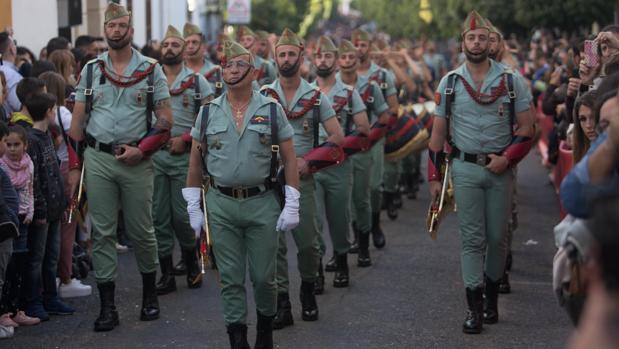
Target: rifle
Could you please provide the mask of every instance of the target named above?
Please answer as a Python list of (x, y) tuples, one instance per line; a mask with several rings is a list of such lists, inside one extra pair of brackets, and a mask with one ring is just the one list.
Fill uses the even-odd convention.
[(427, 216), (426, 223), (428, 231), (432, 239), (436, 241), (439, 225), (445, 214), (447, 207), (453, 205), (453, 186), (450, 177), (451, 165), (449, 156), (446, 156), (444, 164), (442, 165), (443, 169), (443, 178), (440, 196), (435, 199), (430, 205)]
[(70, 224), (72, 221), (73, 216), (74, 212), (78, 207), (82, 197), (84, 179), (85, 167), (83, 164), (81, 171), (79, 184), (77, 192), (74, 197), (71, 201), (69, 208), (68, 224)]

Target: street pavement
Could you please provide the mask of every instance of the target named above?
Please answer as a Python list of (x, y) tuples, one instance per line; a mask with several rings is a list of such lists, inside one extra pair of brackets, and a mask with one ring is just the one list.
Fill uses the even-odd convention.
[[(351, 285), (344, 289), (333, 289), (331, 272), (326, 275), (326, 292), (318, 297), (320, 319), (316, 322), (301, 321), (298, 292), (300, 283), (296, 263), (294, 241), (288, 239), (294, 326), (274, 332), (276, 348), (310, 349), (317, 348), (361, 348), (368, 349), (401, 348), (564, 348), (572, 330), (567, 314), (559, 307), (552, 291), (551, 279), (554, 250), (552, 228), (559, 221), (558, 201), (536, 154), (532, 152), (519, 168), (519, 226), (513, 241), (512, 294), (499, 296), (500, 321), (496, 325), (486, 325), (481, 335), (465, 335), (460, 331), (466, 308), (464, 288), (460, 272), (460, 243), (455, 214), (451, 214), (443, 221), (437, 241), (431, 240), (424, 227), (428, 200), (427, 184), (422, 185), (418, 200), (405, 200), (398, 220), (390, 221), (384, 213), (382, 223), (387, 236), (387, 246), (381, 250), (371, 249), (373, 267), (361, 269), (356, 266), (356, 255), (350, 255)], [(0, 348), (78, 348), (82, 349), (111, 348), (230, 348), (222, 318), (222, 308), (216, 274), (210, 270), (201, 289), (191, 290), (186, 287), (184, 277), (177, 277), (178, 292), (160, 297), (161, 319), (150, 322), (140, 322), (141, 283), (133, 253), (119, 255), (120, 264), (117, 285), (117, 301), (121, 325), (112, 332), (96, 333), (91, 329), (98, 312), (98, 298), (94, 296), (66, 300), (78, 310), (73, 316), (53, 316), (50, 321), (37, 326), (18, 328), (13, 339), (0, 341)], [(249, 339), (252, 346), (255, 335), (255, 315), (251, 292), (249, 292)], [(92, 275), (86, 282), (96, 288)]]

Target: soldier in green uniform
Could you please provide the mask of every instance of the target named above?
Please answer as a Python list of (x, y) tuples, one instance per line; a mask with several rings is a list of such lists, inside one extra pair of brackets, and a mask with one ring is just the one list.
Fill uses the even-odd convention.
[[(117, 254), (115, 246), (119, 204), (122, 208), (126, 232), (134, 245), (137, 262), (143, 281), (143, 300), (141, 310), (141, 320), (147, 321), (159, 318), (159, 309), (156, 290), (157, 247), (152, 218), (153, 178), (154, 169), (151, 157), (159, 148), (167, 143), (173, 122), (165, 76), (156, 61), (143, 56), (131, 46), (134, 30), (131, 24), (131, 14), (123, 7), (111, 2), (105, 12), (104, 30), (110, 50), (86, 64), (82, 71), (76, 94), (76, 99), (70, 133), (73, 139), (79, 141), (85, 139), (88, 146), (84, 152), (85, 180), (93, 229), (93, 264), (101, 302), (101, 312), (95, 323), (95, 331), (109, 331), (119, 324), (118, 315), (114, 302), (115, 282), (117, 274)], [(156, 123), (151, 120), (153, 111), (156, 116)]]
[(200, 28), (196, 25), (189, 23), (185, 23), (183, 30), (183, 37), (185, 41), (185, 63), (187, 67), (196, 73), (198, 73), (205, 77), (210, 84), (213, 91), (216, 97), (222, 94), (224, 85), (223, 84), (221, 67), (207, 58), (207, 47), (204, 36)]
[[(289, 231), (299, 223), (299, 206), (298, 175), (293, 143), (293, 131), (280, 105), (273, 99), (261, 95), (251, 87), (254, 69), (251, 54), (236, 42), (226, 41), (224, 49), (223, 73), (227, 89), (224, 94), (201, 108), (191, 133), (193, 140), (186, 186), (183, 190), (192, 227), (197, 233), (203, 229), (204, 217), (200, 205), (200, 189), (204, 175), (209, 174), (209, 188), (206, 195), (208, 218), (212, 244), (221, 280), (224, 315), (232, 349), (250, 349), (247, 340), (247, 310), (245, 280), (247, 262), (253, 287), (258, 319), (256, 343), (254, 348), (273, 349), (272, 334), (272, 321), (276, 311), (276, 285), (275, 280), (278, 239), (277, 231)], [(285, 205), (282, 212), (274, 189), (277, 183), (272, 182), (272, 152), (278, 152), (283, 163), (286, 181), (285, 192)], [(205, 163), (207, 172), (202, 171)]]
[[(370, 34), (362, 29), (358, 29), (352, 32), (352, 41), (358, 51), (360, 62), (356, 72), (361, 80), (371, 80), (377, 83), (389, 108), (389, 112), (397, 115), (399, 107), (394, 75), (389, 71), (379, 66), (370, 59)], [(383, 231), (380, 226), (380, 214), (382, 206), (382, 194), (381, 189), (385, 169), (384, 152), (384, 138), (371, 151), (373, 156), (372, 160), (373, 164), (370, 182), (371, 192), (372, 224), (372, 229), (371, 231), (375, 247), (382, 248), (386, 243)], [(389, 168), (388, 173), (393, 177), (398, 175), (397, 167), (397, 163), (388, 163)], [(397, 183), (397, 179), (391, 181)]]
[[(306, 321), (314, 321), (318, 319), (318, 310), (314, 293), (314, 283), (317, 279), (320, 257), (318, 245), (318, 231), (316, 219), (316, 208), (314, 195), (315, 185), (314, 179), (302, 157), (318, 146), (318, 125), (322, 124), (327, 133), (329, 142), (339, 145), (343, 142), (343, 134), (327, 96), (301, 78), (299, 68), (303, 58), (303, 45), (297, 35), (288, 29), (285, 29), (275, 47), (275, 55), (280, 77), (271, 84), (262, 87), (261, 92), (278, 100), (284, 109), (294, 131), (293, 138), (300, 176), (301, 205), (300, 210), (302, 214), (299, 227), (292, 232), (298, 251), (297, 255), (299, 271), (302, 279), (300, 296), (302, 305), (302, 319)], [(289, 289), (286, 236), (281, 232), (278, 256), (277, 287), (278, 291), (278, 310), (274, 325), (276, 329), (291, 325), (293, 321), (289, 299)]]
[(254, 51), (257, 56), (261, 57), (261, 58), (270, 62), (274, 65), (274, 62), (271, 56), (272, 54), (272, 49), (271, 45), (269, 41), (269, 35), (270, 35), (267, 31), (261, 30), (255, 30), (256, 38), (256, 44), (255, 42), (256, 47)]
[[(351, 211), (354, 231), (358, 245), (358, 267), (371, 267), (371, 260), (369, 252), (369, 236), (372, 229), (371, 182), (375, 177), (375, 166), (382, 166), (383, 156), (383, 150), (382, 141), (378, 141), (369, 151), (363, 153), (355, 154), (352, 160), (353, 166), (353, 182)], [(377, 83), (373, 81), (358, 75), (359, 56), (354, 45), (349, 40), (342, 40), (339, 47), (338, 62), (340, 70), (337, 76), (343, 83), (355, 87), (366, 107), (370, 126), (376, 123), (386, 124), (388, 120), (388, 106)]]
[[(469, 312), (463, 325), (464, 333), (480, 333), (484, 323), (496, 323), (498, 319), (498, 282), (502, 275), (505, 264), (507, 241), (507, 226), (511, 203), (513, 176), (511, 169), (527, 154), (532, 145), (533, 121), (529, 114), (530, 95), (522, 78), (509, 69), (488, 58), (488, 43), (489, 31), (485, 20), (473, 10), (464, 23), (462, 49), (466, 56), (465, 64), (443, 77), (437, 89), (435, 99), (437, 104), (429, 148), (428, 175), (432, 200), (436, 199), (441, 189), (441, 168), (445, 140), (451, 145), (452, 173), (462, 245), (462, 270)], [(482, 300), (484, 294), (486, 302), (485, 308)]]
[(246, 26), (240, 26), (238, 33), (238, 38), (243, 47), (249, 51), (250, 51), (253, 56), (256, 73), (255, 79), (260, 87), (272, 83), (277, 77), (276, 69), (272, 62), (261, 57), (258, 53), (262, 47), (257, 44), (258, 37), (251, 29)]
[[(350, 198), (352, 190), (352, 159), (346, 159), (343, 163), (315, 174), (316, 187), (317, 207), (320, 216), (324, 208), (325, 214), (319, 225), (328, 225), (334, 252), (334, 257), (332, 263), (335, 268), (336, 273), (333, 280), (334, 287), (348, 287), (349, 279), (347, 256), (350, 245), (347, 239), (350, 222)], [(320, 36), (314, 50), (314, 65), (318, 76), (313, 85), (318, 87), (328, 97), (331, 102), (341, 127), (347, 136), (354, 130), (367, 136), (370, 127), (364, 104), (359, 94), (352, 86), (344, 84), (336, 75), (337, 67), (338, 50), (331, 40), (326, 36)], [(321, 265), (319, 271), (319, 278), (316, 289), (316, 293), (322, 293), (324, 278)], [(321, 256), (324, 256), (326, 248), (321, 233), (319, 237), (321, 244)], [(321, 141), (326, 141), (326, 134), (321, 127)]]
[(174, 267), (172, 257), (175, 235), (178, 240), (181, 248), (183, 259), (187, 267), (187, 285), (191, 288), (201, 287), (201, 279), (196, 279), (200, 274), (195, 247), (196, 243), (186, 210), (186, 204), (181, 192), (185, 184), (191, 147), (191, 138), (190, 131), (199, 108), (213, 93), (205, 78), (201, 74), (197, 74), (183, 64), (183, 55), (185, 48), (185, 42), (180, 32), (170, 25), (162, 41), (161, 64), (169, 86), (170, 100), (175, 125), (171, 130), (171, 137), (165, 147), (153, 155), (154, 173), (153, 218), (158, 247), (159, 261), (162, 274), (157, 286), (159, 296), (176, 290), (176, 283), (172, 271)]

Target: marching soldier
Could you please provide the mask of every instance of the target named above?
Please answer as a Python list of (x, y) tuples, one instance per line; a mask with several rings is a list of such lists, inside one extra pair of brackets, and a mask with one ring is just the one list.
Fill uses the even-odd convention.
[[(156, 61), (143, 56), (131, 46), (134, 30), (131, 24), (131, 14), (122, 6), (110, 2), (105, 12), (104, 30), (110, 50), (88, 63), (81, 72), (81, 78), (76, 90), (76, 100), (70, 132), (73, 139), (80, 141), (85, 139), (88, 146), (84, 153), (85, 178), (93, 229), (93, 263), (101, 304), (101, 313), (95, 322), (94, 331), (109, 331), (119, 324), (114, 298), (117, 269), (117, 254), (115, 246), (119, 203), (122, 207), (126, 232), (134, 245), (137, 262), (143, 281), (143, 297), (140, 320), (147, 321), (156, 319), (160, 316), (156, 290), (157, 246), (152, 220), (153, 176), (153, 164), (150, 157), (167, 142), (173, 122), (165, 76)], [(151, 120), (153, 111), (156, 116), (156, 123)]]
[(245, 49), (247, 49), (254, 56), (254, 65), (256, 69), (256, 75), (255, 79), (260, 87), (272, 83), (277, 77), (277, 75), (274, 67), (269, 60), (264, 59), (258, 54), (262, 47), (257, 44), (258, 37), (251, 29), (246, 26), (240, 26), (238, 34), (239, 41)]
[[(511, 169), (526, 155), (532, 146), (533, 124), (529, 111), (530, 97), (524, 81), (510, 69), (488, 58), (488, 46), (489, 28), (485, 20), (473, 10), (466, 19), (462, 33), (462, 48), (466, 58), (465, 64), (443, 77), (435, 95), (436, 109), (429, 149), (428, 175), (432, 200), (436, 199), (441, 189), (441, 166), (444, 156), (443, 147), (446, 140), (452, 147), (451, 153), (456, 203), (462, 243), (462, 271), (466, 292), (468, 311), (463, 327), (464, 333), (481, 333), (484, 322), (489, 324), (498, 322), (498, 282), (502, 275), (505, 263), (507, 225), (511, 203), (513, 176)], [(485, 293), (486, 303), (485, 310), (482, 298)]]
[[(297, 35), (288, 29), (285, 29), (275, 47), (275, 55), (280, 77), (271, 84), (263, 87), (260, 92), (276, 99), (283, 107), (294, 130), (293, 140), (299, 168), (301, 197), (300, 208), (302, 215), (299, 227), (291, 231), (298, 249), (298, 266), (302, 281), (300, 295), (302, 307), (302, 320), (315, 322), (318, 318), (318, 309), (315, 298), (314, 287), (319, 267), (320, 253), (318, 249), (318, 229), (316, 223), (316, 208), (314, 196), (315, 184), (313, 176), (309, 171), (309, 167), (303, 157), (318, 146), (318, 128), (321, 123), (328, 136), (327, 141), (340, 146), (343, 140), (343, 134), (327, 96), (300, 77), (299, 67), (303, 60), (303, 45)], [(280, 233), (277, 269), (278, 309), (274, 324), (275, 330), (293, 324), (289, 294), (288, 266), (286, 254), (287, 250), (285, 233)]]
[[(192, 227), (197, 233), (203, 229), (204, 217), (200, 207), (200, 194), (203, 175), (209, 175), (206, 197), (208, 220), (214, 252), (221, 278), (224, 317), (232, 349), (248, 349), (246, 320), (247, 312), (245, 283), (246, 265), (248, 261), (258, 319), (255, 349), (273, 349), (272, 334), (272, 321), (276, 311), (276, 285), (275, 281), (278, 235), (276, 231), (289, 231), (299, 223), (299, 199), (297, 167), (292, 139), (293, 131), (281, 107), (274, 99), (260, 95), (251, 88), (254, 70), (251, 54), (236, 42), (226, 41), (224, 49), (223, 74), (227, 88), (225, 93), (201, 108), (191, 133), (193, 140), (186, 186), (183, 190)], [(285, 192), (285, 205), (282, 212), (276, 192), (277, 156), (278, 152), (283, 163), (286, 181)]]
[[(360, 62), (357, 71), (359, 78), (363, 80), (371, 80), (376, 82), (379, 86), (383, 95), (384, 99), (388, 105), (389, 112), (397, 115), (399, 107), (394, 77), (392, 73), (372, 62), (370, 58), (370, 34), (362, 29), (358, 29), (352, 32), (352, 41), (358, 51)], [(382, 206), (382, 199), (381, 186), (383, 179), (385, 169), (384, 152), (384, 139), (381, 139), (377, 145), (372, 148), (372, 172), (370, 181), (371, 193), (372, 225), (371, 231), (374, 245), (377, 249), (384, 247), (386, 242), (384, 234), (380, 226), (380, 214)], [(392, 175), (397, 177), (397, 167), (388, 169)], [(397, 162), (393, 164), (388, 164), (389, 167), (397, 166)], [(393, 181), (397, 184), (397, 178)]]
[(171, 137), (164, 149), (160, 150), (153, 155), (154, 175), (153, 217), (158, 246), (159, 262), (162, 274), (157, 286), (157, 294), (163, 295), (176, 290), (175, 278), (172, 274), (173, 266), (172, 254), (174, 245), (174, 236), (178, 239), (187, 269), (187, 284), (189, 288), (199, 288), (202, 280), (197, 278), (200, 274), (195, 247), (196, 243), (186, 210), (186, 204), (181, 192), (186, 180), (191, 140), (190, 130), (200, 106), (212, 95), (212, 91), (206, 80), (201, 74), (197, 74), (183, 64), (183, 54), (185, 50), (185, 42), (180, 32), (174, 26), (169, 26), (162, 42), (161, 65), (169, 85), (170, 101), (175, 125), (171, 130)]
[(183, 30), (183, 37), (185, 41), (185, 62), (187, 67), (195, 72), (203, 75), (211, 85), (215, 97), (217, 97), (223, 93), (223, 84), (221, 68), (220, 66), (210, 61), (207, 57), (207, 49), (205, 39), (203, 34), (198, 26), (190, 23), (185, 23)]
[(274, 61), (271, 57), (272, 53), (272, 47), (269, 41), (269, 33), (263, 30), (256, 30), (255, 32), (257, 37), (255, 46), (256, 44), (255, 54), (258, 56), (274, 65)]
[[(326, 216), (324, 220), (328, 225), (334, 252), (334, 257), (331, 263), (331, 270), (336, 272), (333, 281), (333, 287), (347, 287), (349, 282), (347, 256), (350, 245), (347, 239), (350, 222), (350, 197), (352, 189), (352, 159), (348, 159), (337, 166), (316, 173), (315, 178), (316, 184), (317, 206), (319, 210), (324, 208)], [(317, 75), (314, 85), (319, 87), (322, 93), (326, 94), (331, 102), (341, 127), (347, 135), (352, 134), (353, 128), (359, 133), (367, 136), (370, 127), (364, 104), (359, 94), (352, 86), (344, 84), (336, 75), (337, 68), (338, 50), (331, 40), (326, 36), (320, 36), (314, 51), (314, 64)], [(324, 279), (322, 275), (322, 266), (320, 266), (318, 283), (316, 289), (317, 293), (321, 293)], [(326, 248), (320, 233), (319, 238), (321, 245), (321, 256), (324, 256)], [(326, 135), (321, 128), (321, 141), (326, 141)]]
[[(353, 168), (353, 183), (351, 209), (354, 233), (356, 237), (358, 257), (357, 265), (361, 267), (371, 267), (371, 260), (369, 252), (369, 238), (372, 228), (371, 181), (375, 176), (374, 166), (381, 166), (383, 158), (383, 148), (380, 141), (382, 137), (376, 139), (377, 143), (369, 151), (357, 154), (352, 158)], [(359, 57), (355, 47), (349, 40), (342, 40), (338, 50), (338, 63), (340, 70), (337, 76), (343, 83), (355, 87), (366, 107), (368, 117), (370, 125), (386, 125), (389, 117), (388, 112), (388, 106), (384, 99), (378, 84), (372, 80), (358, 76)], [(380, 155), (376, 155), (378, 146)]]

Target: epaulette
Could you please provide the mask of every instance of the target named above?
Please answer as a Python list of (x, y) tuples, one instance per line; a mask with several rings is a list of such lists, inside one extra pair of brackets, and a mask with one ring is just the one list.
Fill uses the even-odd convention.
[(86, 65), (92, 64), (98, 62), (99, 58), (97, 57), (95, 58), (94, 58), (87, 62)]
[(344, 87), (346, 90), (350, 91), (354, 90), (354, 87), (350, 85), (342, 83)]
[(272, 103), (276, 103), (280, 104), (279, 103), (277, 100), (272, 97), (268, 96), (262, 96), (267, 100), (267, 102)]
[(268, 85), (262, 85), (260, 88), (260, 92), (261, 92), (267, 89), (273, 89)]

